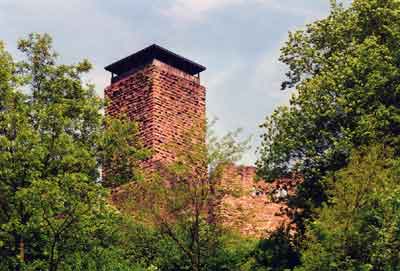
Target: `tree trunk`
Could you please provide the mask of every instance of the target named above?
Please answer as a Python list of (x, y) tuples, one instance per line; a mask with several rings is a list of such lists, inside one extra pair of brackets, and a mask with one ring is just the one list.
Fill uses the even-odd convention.
[(193, 255), (191, 263), (192, 263), (192, 270), (195, 271), (200, 271), (200, 269), (197, 255)]
[(25, 258), (25, 246), (23, 237), (21, 237), (19, 241), (19, 257), (21, 262), (24, 262)]
[(23, 237), (18, 234), (19, 233), (14, 232), (14, 242), (15, 240), (14, 247), (14, 252), (16, 256), (19, 260), (16, 265), (15, 268), (16, 271), (22, 270), (22, 266), (25, 259), (25, 255), (24, 242)]
[(49, 271), (57, 271), (57, 264), (55, 260), (55, 249), (57, 242), (57, 237), (54, 237), (51, 247), (49, 258)]

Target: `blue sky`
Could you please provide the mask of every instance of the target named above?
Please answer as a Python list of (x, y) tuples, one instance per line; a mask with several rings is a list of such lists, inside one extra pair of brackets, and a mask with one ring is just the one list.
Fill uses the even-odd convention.
[(100, 96), (105, 86), (109, 83), (110, 76), (102, 68), (108, 64), (151, 44), (156, 43), (207, 67), (207, 71), (202, 74), (202, 84), (207, 87), (207, 112), (209, 117), (218, 117), (216, 128), (219, 135), (240, 127), (244, 129), (243, 136), (253, 135), (253, 149), (246, 154), (242, 162), (246, 164), (252, 164), (257, 156), (253, 153), (259, 144), (260, 124), (277, 106), (287, 103), (291, 93), (280, 91), (280, 82), (284, 79), (285, 67), (278, 62), (279, 50), (287, 38), (288, 31), (304, 28), (306, 24), (327, 15), (329, 11), (329, 0), (108, 0), (0, 0), (0, 40), (5, 41), (8, 50), (15, 53), (15, 41), (31, 32), (47, 32), (53, 36), (56, 49), (62, 57), (60, 61), (68, 63), (75, 62), (87, 57), (95, 67), (89, 78), (96, 86)]

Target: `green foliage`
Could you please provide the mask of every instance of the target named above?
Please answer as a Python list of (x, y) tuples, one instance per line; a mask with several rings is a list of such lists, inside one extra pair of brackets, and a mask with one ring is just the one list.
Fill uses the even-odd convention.
[[(93, 86), (84, 84), (82, 77), (91, 67), (90, 63), (86, 60), (74, 65), (56, 65), (56, 54), (52, 48), (51, 38), (47, 35), (31, 34), (28, 39), (20, 40), (17, 47), (26, 55), (23, 61), (15, 63), (0, 43), (0, 259), (0, 270), (129, 270), (133, 265), (118, 256), (120, 252), (118, 230), (122, 217), (108, 203), (108, 191), (104, 189), (99, 181), (99, 166), (108, 161), (105, 151), (118, 155), (118, 146), (125, 136), (125, 140), (132, 143), (132, 149), (128, 149), (132, 165), (134, 159), (141, 159), (144, 152), (135, 141), (136, 132), (129, 136), (119, 131), (135, 131), (136, 125), (127, 123), (112, 123), (106, 126), (112, 128), (103, 133), (102, 100), (95, 95)], [(126, 176), (117, 180), (120, 184), (135, 176)], [(114, 142), (108, 139), (114, 134)]]
[[(121, 245), (124, 249), (121, 253), (123, 259), (138, 263), (145, 268), (158, 268), (154, 270), (175, 271), (180, 271), (193, 270), (191, 266), (191, 262), (186, 253), (169, 234), (160, 231), (160, 228), (148, 225), (144, 225), (130, 222), (131, 223), (124, 223), (120, 230), (123, 237), (121, 240)], [(225, 232), (212, 238), (218, 238), (218, 245), (214, 248), (207, 247), (213, 251), (211, 252), (202, 251), (201, 270), (222, 270), (226, 271), (241, 270), (245, 271), (250, 270), (251, 262), (251, 254), (254, 249), (256, 242), (255, 240), (249, 240), (235, 234)], [(171, 229), (174, 235), (172, 235), (185, 245), (191, 243), (191, 238), (188, 234), (188, 230), (171, 224)], [(202, 246), (206, 247), (207, 243), (203, 238)], [(205, 236), (203, 232), (202, 236)]]
[(99, 150), (98, 154), (103, 168), (109, 171), (104, 170), (102, 178), (102, 183), (104, 186), (114, 188), (139, 179), (143, 177), (140, 168), (139, 162), (149, 157), (150, 151), (144, 148), (141, 142), (137, 140), (139, 136), (139, 128), (137, 123), (130, 121), (124, 116), (120, 116), (120, 118), (105, 119), (104, 127), (104, 131), (101, 135), (102, 137), (100, 141)]
[(306, 29), (290, 33), (288, 41), (282, 49), (281, 61), (288, 66), (288, 80), (283, 83), (283, 88), (297, 87), (290, 101), (290, 106), (279, 107), (264, 123), (265, 132), (261, 149), (261, 157), (258, 162), (259, 173), (266, 179), (271, 179), (288, 174), (294, 170), (302, 173), (304, 181), (292, 203), (301, 208), (303, 217), (309, 217), (311, 209), (321, 205), (327, 198), (324, 185), (321, 181), (328, 173), (341, 169), (346, 165), (352, 148), (375, 142), (381, 142), (394, 147), (398, 153), (400, 126), (400, 2), (396, 0), (354, 0), (349, 8), (344, 8), (333, 1), (331, 14), (326, 18), (308, 25)]
[(378, 146), (355, 151), (351, 156), (349, 165), (326, 180), (330, 197), (329, 203), (324, 205), (318, 212), (319, 218), (308, 224), (307, 237), (304, 241), (304, 249), (302, 253), (302, 266), (295, 270), (330, 270), (396, 270), (400, 268), (399, 242), (400, 210), (400, 186), (399, 182), (400, 174), (399, 160), (393, 160), (391, 150)]
[(252, 253), (252, 256), (254, 259), (251, 270), (256, 271), (279, 271), (292, 270), (295, 266), (299, 264), (299, 254), (293, 242), (292, 237), (288, 229), (281, 227), (274, 232), (268, 237), (266, 239), (260, 240), (257, 246)]
[(206, 266), (205, 270), (228, 271), (247, 271), (251, 270), (252, 262), (251, 254), (256, 246), (257, 241), (252, 239), (246, 238), (235, 233), (229, 232), (224, 232), (224, 234), (220, 236), (221, 244), (220, 246), (214, 255), (206, 260)]
[(237, 141), (237, 132), (229, 134), (219, 139), (209, 129), (207, 144), (198, 140), (203, 125), (193, 125), (193, 128), (183, 137), (185, 149), (175, 144), (171, 144), (166, 148), (177, 157), (175, 161), (160, 165), (157, 172), (150, 172), (134, 184), (125, 188), (125, 202), (121, 204), (127, 213), (135, 213), (136, 219), (159, 233), (164, 244), (168, 249), (162, 249), (164, 255), (151, 263), (165, 270), (233, 270), (232, 267), (238, 260), (232, 253), (225, 250), (223, 238), (224, 232), (219, 220), (219, 206), (217, 202), (223, 196), (224, 190), (219, 185), (219, 178), (224, 166), (239, 159), (243, 150), (247, 148), (247, 141)]

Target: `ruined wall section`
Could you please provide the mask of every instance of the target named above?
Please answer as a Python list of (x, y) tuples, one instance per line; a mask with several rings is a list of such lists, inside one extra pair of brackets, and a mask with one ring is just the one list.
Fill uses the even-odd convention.
[(291, 221), (286, 212), (288, 207), (285, 197), (280, 198), (281, 189), (285, 188), (289, 195), (295, 193), (296, 179), (283, 179), (268, 183), (263, 180), (257, 180), (256, 175), (256, 168), (252, 166), (237, 166), (232, 164), (225, 169), (221, 179), (221, 184), (224, 189), (230, 192), (222, 200), (220, 208), (222, 222), (227, 227), (237, 231), (246, 236), (255, 236), (259, 237), (264, 236), (282, 226), (290, 226)]

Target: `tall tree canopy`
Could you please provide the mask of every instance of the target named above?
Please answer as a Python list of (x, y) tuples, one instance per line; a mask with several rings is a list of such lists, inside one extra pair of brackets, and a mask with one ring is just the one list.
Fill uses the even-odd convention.
[(294, 86), (296, 90), (291, 98), (289, 106), (278, 107), (263, 125), (265, 129), (258, 165), (260, 175), (267, 179), (271, 179), (297, 171), (303, 174), (304, 180), (293, 203), (302, 208), (305, 216), (312, 207), (317, 207), (327, 199), (322, 179), (327, 173), (343, 168), (347, 163), (352, 148), (377, 141), (395, 147), (395, 154), (399, 152), (400, 134), (400, 2), (396, 0), (354, 0), (350, 6), (346, 8), (332, 0), (332, 11), (328, 17), (308, 25), (306, 29), (290, 33), (289, 38), (282, 50), (280, 60), (288, 66), (287, 80), (282, 84), (283, 90)]
[[(120, 253), (116, 252), (119, 233), (116, 229), (123, 219), (108, 203), (107, 190), (101, 185), (99, 168), (104, 164), (108, 165), (112, 160), (105, 155), (122, 156), (119, 143), (126, 141), (132, 143), (123, 151), (130, 154), (130, 159), (142, 157), (142, 150), (136, 138), (137, 126), (128, 122), (113, 120), (120, 125), (108, 125), (104, 128), (104, 120), (101, 112), (103, 101), (95, 95), (93, 86), (84, 83), (82, 76), (91, 69), (90, 63), (86, 60), (74, 65), (60, 65), (56, 63), (56, 55), (52, 47), (51, 38), (47, 35), (31, 34), (28, 39), (19, 40), (18, 47), (25, 57), (21, 62), (15, 62), (0, 43), (0, 259), (0, 270), (90, 270), (105, 269), (122, 270), (126, 267)], [(124, 181), (130, 181), (135, 177), (128, 174)], [(124, 163), (129, 168), (133, 163)], [(123, 182), (121, 175), (117, 182)], [(131, 131), (123, 134), (119, 131)], [(117, 265), (109, 265), (112, 261)]]

